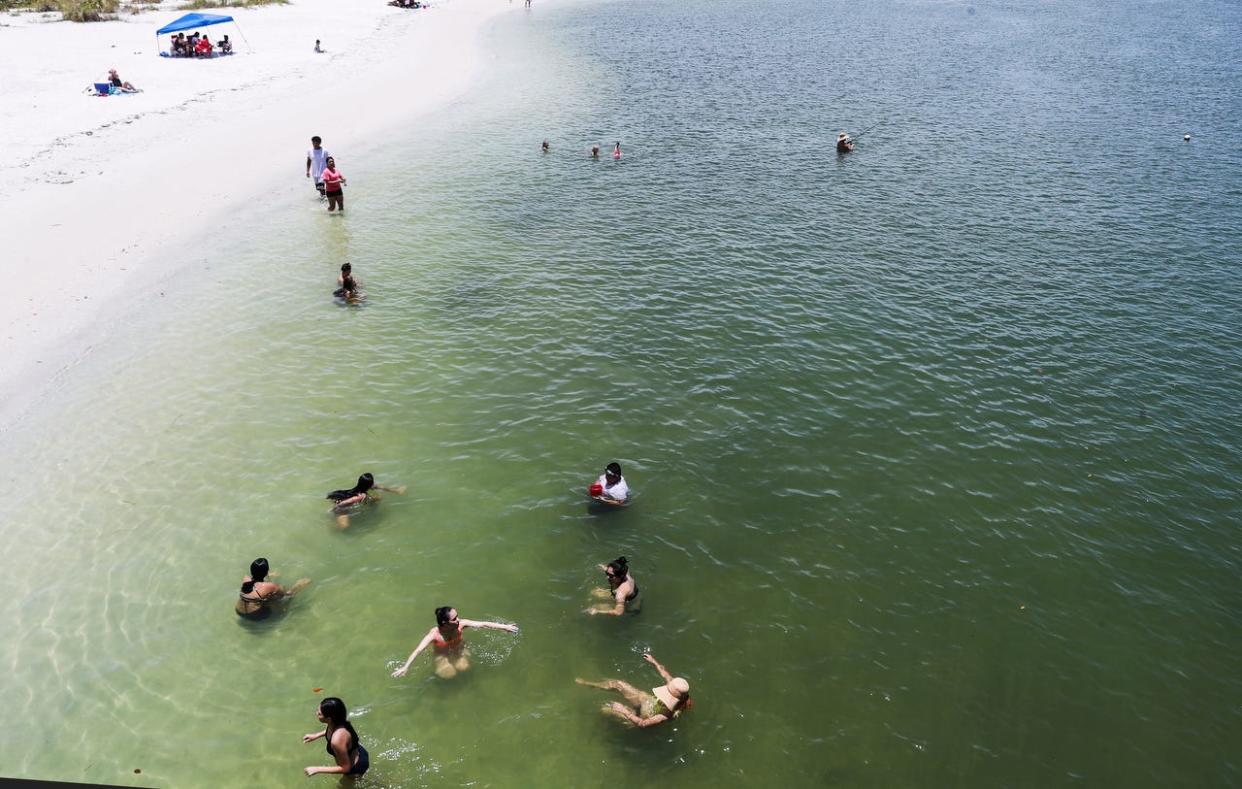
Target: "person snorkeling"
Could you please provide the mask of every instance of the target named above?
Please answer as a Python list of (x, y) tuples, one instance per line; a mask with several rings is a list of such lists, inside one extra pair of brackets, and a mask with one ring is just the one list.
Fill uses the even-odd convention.
[(380, 497), (376, 495), (371, 491), (385, 491), (399, 495), (403, 495), (406, 491), (406, 486), (388, 487), (375, 484), (373, 476), (370, 472), (361, 475), (353, 488), (336, 490), (329, 493), (326, 498), (335, 502), (331, 510), (336, 516), (336, 523), (342, 530), (348, 528), (350, 524), (350, 513), (366, 504), (379, 501)]
[(302, 578), (286, 590), (278, 584), (266, 580), (269, 573), (268, 559), (260, 557), (251, 562), (249, 575), (243, 577), (238, 599), (235, 604), (235, 610), (238, 615), (253, 620), (265, 619), (273, 613), (273, 604), (285, 602), (310, 583), (309, 578)]
[(607, 576), (608, 589), (596, 588), (592, 590), (592, 595), (598, 602), (585, 610), (588, 615), (605, 615), (620, 616), (627, 611), (637, 612), (641, 605), (640, 592), (635, 579), (629, 572), (627, 559), (624, 555), (605, 565), (597, 565)]
[(673, 676), (649, 653), (643, 656), (644, 660), (655, 668), (666, 681), (664, 685), (654, 688), (648, 693), (618, 679), (595, 682), (578, 678), (574, 680), (580, 685), (619, 692), (625, 700), (625, 704), (615, 701), (604, 705), (601, 710), (604, 714), (640, 728), (647, 728), (664, 723), (678, 716), (683, 712), (692, 708), (689, 683), (683, 678)]
[(391, 673), (393, 677), (405, 676), (411, 664), (429, 645), (433, 646), (435, 670), (436, 675), (443, 679), (449, 679), (469, 669), (469, 653), (464, 644), (463, 638), (464, 630), (468, 628), (493, 629), (515, 633), (519, 631), (516, 625), (496, 622), (478, 621), (459, 618), (457, 610), (449, 606), (443, 606), (435, 609), (436, 626), (430, 629), (402, 666)]

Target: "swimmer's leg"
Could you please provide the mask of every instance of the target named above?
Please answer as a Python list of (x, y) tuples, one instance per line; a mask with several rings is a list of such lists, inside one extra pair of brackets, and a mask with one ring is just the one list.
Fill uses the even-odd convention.
[(615, 691), (621, 694), (626, 701), (632, 707), (638, 707), (648, 694), (623, 681), (615, 679), (598, 682), (587, 681), (579, 678), (574, 681), (580, 684), (601, 689)]
[(434, 655), (434, 661), (435, 671), (436, 675), (442, 679), (451, 679), (457, 675), (457, 671), (446, 656), (442, 655)]
[(302, 578), (293, 584), (286, 593), (286, 596), (292, 596), (311, 583), (309, 578)]
[(350, 516), (346, 513), (338, 513), (335, 520), (339, 529), (343, 530), (348, 528), (350, 524)]

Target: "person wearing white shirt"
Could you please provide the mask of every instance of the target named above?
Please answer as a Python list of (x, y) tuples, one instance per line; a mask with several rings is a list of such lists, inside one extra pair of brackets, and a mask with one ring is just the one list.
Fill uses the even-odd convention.
[(308, 152), (306, 163), (306, 176), (313, 179), (316, 188), (322, 197), (326, 194), (322, 178), (327, 159), (332, 158), (330, 153), (321, 146), (322, 139), (318, 136), (311, 137), (312, 147)]
[(595, 484), (591, 486), (591, 495), (594, 500), (616, 505), (626, 504), (629, 494), (628, 486), (623, 477), (620, 465), (613, 461), (605, 468), (605, 473), (598, 478)]

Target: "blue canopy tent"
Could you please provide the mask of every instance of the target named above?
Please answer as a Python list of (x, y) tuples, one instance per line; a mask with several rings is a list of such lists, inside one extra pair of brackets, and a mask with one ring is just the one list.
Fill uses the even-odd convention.
[(226, 23), (233, 23), (247, 48), (252, 50), (232, 16), (196, 13), (188, 13), (168, 24), (156, 31), (157, 41), (157, 51), (159, 51), (159, 36), (189, 30), (194, 30), (208, 26)]

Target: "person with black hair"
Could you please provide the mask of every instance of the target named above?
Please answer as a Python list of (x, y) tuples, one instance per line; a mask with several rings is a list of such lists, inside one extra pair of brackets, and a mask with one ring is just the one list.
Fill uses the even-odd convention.
[(335, 297), (343, 299), (348, 302), (353, 303), (363, 300), (366, 294), (359, 289), (360, 282), (353, 277), (351, 263), (347, 262), (341, 265), (341, 272), (337, 279), (338, 287), (333, 293)]
[(627, 502), (629, 494), (628, 486), (623, 477), (620, 465), (616, 461), (607, 465), (604, 473), (589, 487), (589, 495), (596, 501), (613, 505), (622, 505)]
[(335, 490), (327, 494), (326, 498), (335, 502), (331, 511), (336, 514), (336, 521), (339, 528), (344, 529), (350, 526), (350, 512), (368, 503), (379, 501), (379, 497), (370, 491), (377, 490), (402, 495), (406, 492), (406, 486), (388, 487), (376, 484), (372, 474), (368, 472), (360, 476), (356, 485), (350, 489)]
[(449, 606), (443, 606), (435, 609), (436, 624), (424, 637), (402, 666), (391, 673), (393, 677), (405, 676), (411, 664), (429, 645), (433, 646), (436, 675), (443, 679), (450, 679), (469, 668), (468, 651), (464, 645), (463, 634), (466, 628), (494, 629), (517, 633), (517, 625), (496, 622), (478, 621), (459, 618), (457, 610)]
[(267, 558), (258, 558), (251, 563), (249, 575), (243, 577), (243, 581), (235, 607), (236, 613), (243, 617), (257, 620), (267, 618), (272, 612), (271, 604), (289, 599), (311, 582), (308, 578), (302, 578), (287, 590), (275, 583), (265, 580), (270, 572)]
[(332, 766), (309, 766), (303, 769), (306, 775), (329, 774), (360, 776), (366, 773), (369, 768), (369, 755), (360, 742), (357, 733), (348, 719), (347, 709), (342, 700), (336, 697), (327, 697), (319, 704), (316, 710), (317, 719), (326, 724), (324, 731), (309, 733), (303, 736), (303, 743), (309, 743), (322, 737), (327, 739), (327, 752), (337, 763)]
[(629, 573), (627, 560), (624, 555), (605, 565), (597, 565), (605, 573), (609, 585), (608, 589), (596, 588), (591, 591), (594, 599), (602, 601), (586, 609), (588, 615), (605, 615), (620, 616), (628, 610), (636, 613), (641, 605), (640, 591), (633, 576)]

